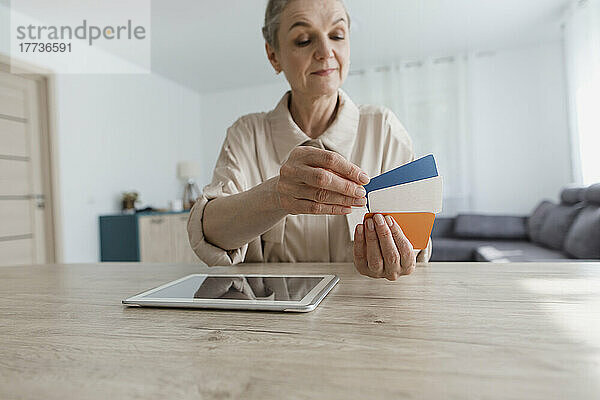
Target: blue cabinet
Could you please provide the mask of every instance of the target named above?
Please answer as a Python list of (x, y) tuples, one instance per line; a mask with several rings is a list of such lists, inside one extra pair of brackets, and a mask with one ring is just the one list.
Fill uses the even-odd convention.
[(99, 217), (100, 241), (100, 262), (123, 262), (127, 261), (140, 262), (163, 262), (198, 263), (199, 261), (189, 245), (187, 230), (188, 211), (180, 212), (146, 213), (107, 215)]

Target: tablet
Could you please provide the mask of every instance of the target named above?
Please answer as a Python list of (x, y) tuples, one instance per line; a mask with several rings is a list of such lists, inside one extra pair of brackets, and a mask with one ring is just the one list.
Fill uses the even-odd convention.
[(334, 275), (267, 275), (237, 274), (225, 275), (217, 274), (192, 274), (141, 293), (121, 301), (125, 305), (136, 306), (225, 309), (306, 312), (314, 310), (317, 306), (340, 279)]

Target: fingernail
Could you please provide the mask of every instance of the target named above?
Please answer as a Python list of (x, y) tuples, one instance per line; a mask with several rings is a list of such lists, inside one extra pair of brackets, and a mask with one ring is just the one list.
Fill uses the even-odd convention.
[(362, 172), (361, 174), (360, 172), (359, 178), (360, 182), (364, 184), (367, 184), (370, 180), (369, 176), (366, 173)]
[(384, 226), (385, 225), (385, 221), (382, 215), (380, 214), (375, 214), (374, 219), (376, 224), (380, 226)]
[(362, 224), (358, 224), (356, 228), (356, 234), (358, 235), (362, 235), (363, 233), (363, 226)]
[(362, 206), (366, 205), (366, 199), (365, 197), (361, 197), (361, 198), (354, 199), (353, 205), (356, 206)]
[(370, 218), (369, 217), (366, 221), (367, 229), (371, 231), (374, 231), (375, 227), (374, 226), (373, 220)]
[(391, 216), (389, 216), (389, 215), (385, 217), (386, 220), (389, 227), (392, 227), (394, 224), (394, 222)]
[(364, 197), (366, 194), (366, 190), (361, 186), (360, 186), (355, 189), (355, 196), (358, 197)]

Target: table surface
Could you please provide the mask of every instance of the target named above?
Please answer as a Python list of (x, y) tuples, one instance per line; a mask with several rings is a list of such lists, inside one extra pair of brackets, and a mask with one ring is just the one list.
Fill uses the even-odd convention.
[(213, 310), (126, 308), (119, 303), (123, 298), (188, 274), (207, 271), (204, 266), (124, 263), (0, 267), (0, 399), (199, 399), (305, 399), (402, 398), (429, 399), (600, 399), (600, 263), (525, 263), (521, 264), (435, 263), (419, 265), (415, 273), (392, 283), (358, 276), (351, 264), (271, 264), (209, 269), (221, 273), (335, 273), (342, 279), (316, 310), (309, 313), (287, 313)]

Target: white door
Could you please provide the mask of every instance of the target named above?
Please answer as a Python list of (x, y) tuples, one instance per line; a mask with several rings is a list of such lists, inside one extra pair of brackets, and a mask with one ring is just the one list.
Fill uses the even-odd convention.
[(41, 92), (41, 81), (0, 71), (0, 265), (40, 264), (53, 261), (54, 257), (52, 227), (47, 225), (52, 221), (46, 213), (51, 211), (46, 206), (50, 199), (46, 193), (50, 193), (48, 174), (49, 162), (46, 137), (43, 133), (47, 132), (42, 119), (47, 113), (41, 111), (41, 107), (45, 107), (45, 98)]

